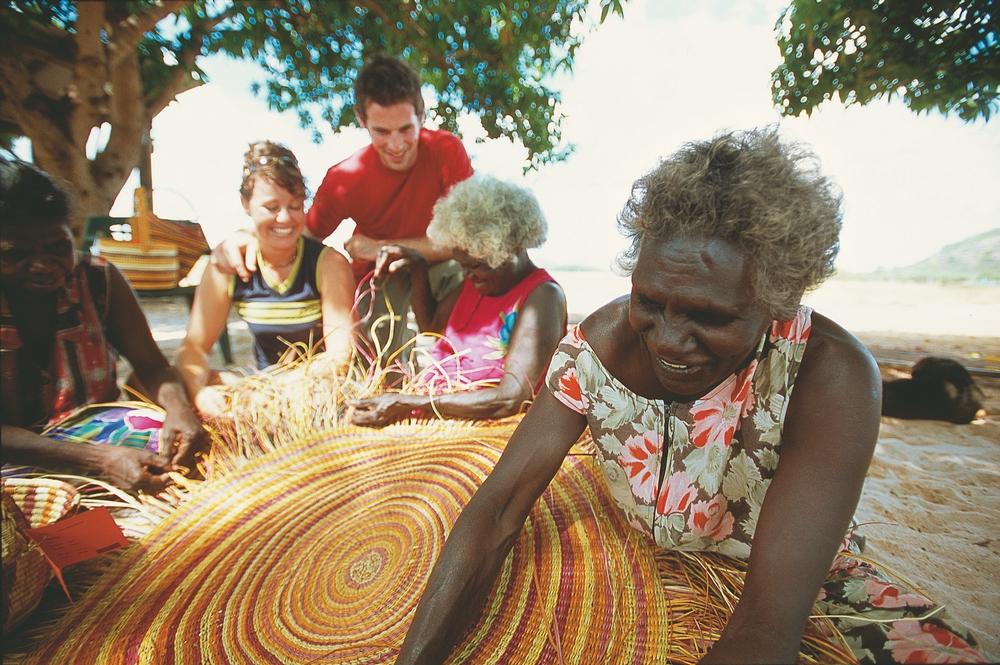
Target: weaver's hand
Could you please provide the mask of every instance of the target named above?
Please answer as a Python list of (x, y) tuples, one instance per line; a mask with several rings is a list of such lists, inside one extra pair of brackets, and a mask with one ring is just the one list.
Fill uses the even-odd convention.
[(167, 410), (161, 434), (161, 455), (170, 459), (171, 464), (188, 469), (194, 468), (195, 463), (195, 453), (204, 452), (209, 448), (209, 437), (197, 415), (190, 408)]
[(176, 469), (165, 456), (158, 456), (146, 450), (98, 444), (93, 452), (97, 453), (101, 476), (112, 484), (131, 493), (142, 491), (151, 494), (158, 494), (171, 484), (167, 473)]
[(418, 251), (407, 247), (395, 245), (386, 245), (379, 250), (376, 256), (374, 277), (378, 279), (401, 270), (409, 271), (416, 279), (427, 272), (428, 263), (426, 257)]
[(358, 426), (375, 427), (383, 427), (391, 422), (400, 415), (419, 407), (412, 402), (411, 396), (394, 393), (388, 393), (377, 397), (347, 402), (353, 409), (351, 416), (351, 423)]
[(228, 406), (226, 398), (214, 387), (208, 386), (199, 391), (194, 400), (198, 412), (207, 417), (216, 417), (226, 410)]

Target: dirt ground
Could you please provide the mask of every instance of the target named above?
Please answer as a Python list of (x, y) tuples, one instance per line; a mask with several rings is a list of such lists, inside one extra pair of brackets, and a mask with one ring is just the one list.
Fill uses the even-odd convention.
[[(952, 358), (977, 371), (975, 378), (984, 395), (985, 416), (968, 425), (883, 418), (879, 441), (857, 514), (868, 542), (868, 554), (922, 589), (929, 597), (948, 606), (977, 632), (992, 660), (1000, 659), (1000, 405), (1000, 287), (969, 287), (916, 284), (841, 282), (833, 280), (806, 298), (806, 303), (845, 326), (865, 344), (880, 363), (884, 378), (907, 376), (907, 368), (918, 359), (932, 355)], [(554, 273), (566, 291), (572, 323), (604, 303), (629, 291), (629, 279), (605, 273)], [(187, 314), (186, 302), (151, 301), (144, 304), (157, 340), (170, 358), (183, 335)], [(252, 363), (246, 325), (234, 317), (229, 320), (236, 365)], [(213, 361), (221, 366), (222, 360), (216, 347)]]

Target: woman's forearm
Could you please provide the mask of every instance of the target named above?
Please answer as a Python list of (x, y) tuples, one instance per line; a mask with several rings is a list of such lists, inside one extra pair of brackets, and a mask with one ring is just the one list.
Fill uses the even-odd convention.
[(411, 308), (418, 327), (421, 332), (442, 332), (434, 329), (434, 322), (438, 303), (432, 296), (426, 266), (422, 270), (411, 269)]
[(441, 663), (464, 633), (477, 619), (507, 555), (515, 542), (523, 521), (514, 529), (499, 537), (500, 521), (490, 507), (490, 502), (480, 491), (470, 502), (457, 521), (434, 568), (396, 661), (396, 665), (408, 665)]
[(514, 415), (525, 410), (532, 400), (530, 390), (520, 391), (506, 391), (498, 387), (424, 397), (424, 404), (420, 407), (426, 411), (431, 411), (445, 418), (468, 419), (472, 420), (497, 419)]
[(136, 368), (136, 377), (149, 398), (164, 409), (168, 414), (185, 416), (192, 411), (192, 402), (196, 392), (189, 398), (189, 390), (180, 372), (164, 361), (163, 365), (156, 367), (144, 367), (141, 372)]
[(4, 424), (2, 428), (2, 459), (4, 463), (18, 464), (46, 468), (69, 468), (85, 472), (100, 472), (102, 468), (95, 450), (96, 447), (54, 440), (23, 428)]
[(177, 350), (176, 365), (177, 372), (191, 400), (196, 399), (198, 393), (208, 385), (211, 375), (211, 370), (209, 364), (209, 354), (196, 345), (190, 343), (185, 339)]

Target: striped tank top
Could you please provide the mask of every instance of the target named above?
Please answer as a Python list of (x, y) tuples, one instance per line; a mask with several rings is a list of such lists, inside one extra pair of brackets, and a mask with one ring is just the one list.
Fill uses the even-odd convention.
[(250, 281), (244, 283), (233, 276), (230, 281), (230, 295), (240, 317), (247, 323), (255, 341), (255, 355), (258, 368), (262, 369), (277, 362), (291, 344), (302, 344), (311, 348), (323, 339), (319, 266), (323, 256), (330, 248), (313, 239), (300, 237), (297, 258), (286, 280), (279, 284), (273, 283), (258, 270), (254, 272)]

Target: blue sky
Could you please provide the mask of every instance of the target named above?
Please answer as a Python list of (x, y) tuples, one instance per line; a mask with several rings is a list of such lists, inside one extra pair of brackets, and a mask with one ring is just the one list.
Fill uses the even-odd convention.
[[(773, 1), (632, 0), (625, 7), (625, 20), (613, 16), (588, 38), (579, 52), (574, 72), (553, 82), (562, 95), (565, 137), (577, 146), (569, 161), (522, 176), (525, 150), (505, 140), (475, 143), (481, 129), (473, 118), (462, 127), (475, 168), (533, 188), (550, 224), (549, 241), (533, 255), (545, 267), (584, 266), (607, 269), (623, 246), (614, 221), (635, 179), (686, 141), (707, 138), (721, 128), (747, 128), (780, 122), (784, 134), (810, 143), (844, 192), (846, 205), (839, 269), (858, 272), (910, 264), (948, 244), (1000, 226), (1000, 202), (995, 183), (1000, 181), (1000, 122), (967, 124), (955, 118), (913, 114), (900, 103), (880, 101), (863, 108), (828, 103), (810, 118), (781, 119), (771, 104), (769, 75), (780, 59), (772, 28), (784, 3)], [(202, 63), (212, 82), (182, 95), (153, 121), (155, 209), (161, 217), (197, 219), (213, 245), (245, 222), (237, 192), (246, 143), (263, 137), (284, 143), (296, 152), (312, 190), (318, 187), (327, 168), (368, 142), (364, 131), (348, 130), (314, 145), (310, 132), (299, 128), (295, 115), (269, 112), (264, 101), (250, 95), (250, 82), (264, 78), (253, 64), (213, 56)], [(131, 211), (131, 196), (122, 196), (113, 213), (127, 216)], [(334, 242), (342, 241), (349, 229), (342, 230)]]

